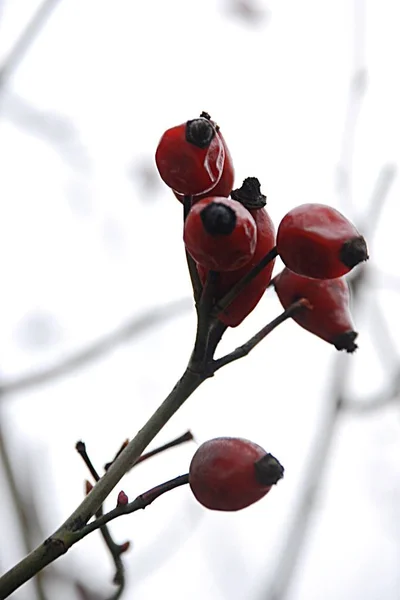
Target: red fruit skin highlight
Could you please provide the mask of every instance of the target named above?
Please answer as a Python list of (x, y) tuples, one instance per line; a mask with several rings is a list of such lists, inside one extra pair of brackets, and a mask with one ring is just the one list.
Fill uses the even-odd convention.
[(343, 349), (352, 352), (357, 348), (354, 342), (356, 335), (350, 312), (350, 295), (348, 285), (345, 279), (337, 278), (330, 280), (321, 280), (303, 277), (286, 268), (274, 278), (274, 286), (282, 306), (286, 309), (294, 302), (301, 298), (306, 298), (312, 306), (312, 310), (304, 309), (292, 317), (300, 326), (327, 342), (333, 344), (339, 349)]
[(210, 509), (222, 511), (236, 511), (244, 508), (258, 501), (268, 493), (272, 486), (266, 486), (259, 483), (256, 478), (254, 464), (267, 454), (265, 450), (256, 444), (239, 438), (217, 438), (204, 443), (200, 446), (193, 457), (189, 471), (189, 484), (196, 499), (204, 506)]
[[(184, 240), (187, 250), (196, 262), (206, 268), (216, 271), (231, 271), (241, 268), (249, 262), (254, 254), (257, 240), (257, 229), (256, 224), (251, 214), (242, 204), (228, 198), (216, 197), (212, 196), (196, 203), (191, 209), (185, 222), (184, 231)], [(203, 216), (211, 209), (218, 211), (226, 208), (228, 212), (227, 218), (230, 217), (232, 221), (232, 227), (223, 234), (223, 222), (220, 228), (218, 222), (214, 223), (215, 231), (207, 230), (207, 221)]]
[[(193, 204), (211, 195), (222, 197), (228, 197), (233, 189), (235, 173), (231, 154), (225, 140), (220, 131), (218, 129), (217, 134), (220, 138), (224, 148), (225, 154), (225, 158), (221, 176), (217, 184), (210, 190), (202, 194), (197, 194), (193, 196), (192, 203)], [(175, 197), (183, 204), (184, 195), (173, 190)]]
[[(225, 152), (223, 143), (214, 128), (214, 134), (207, 147), (199, 147), (187, 140), (186, 132), (189, 122), (168, 129), (162, 136), (157, 147), (155, 158), (159, 173), (164, 182), (175, 191), (185, 195), (189, 195), (207, 193), (216, 186), (222, 175), (225, 158)], [(209, 127), (214, 127), (209, 121)]]
[[(279, 226), (277, 234), (277, 245), (278, 253), (286, 266), (293, 271), (303, 276), (321, 279), (331, 279), (340, 277), (347, 273), (359, 262), (368, 258), (365, 241), (352, 223), (338, 211), (331, 207), (321, 204), (304, 204), (295, 208), (285, 215)], [(350, 266), (343, 261), (343, 248), (346, 243), (363, 245), (363, 250), (359, 249), (360, 256)]]

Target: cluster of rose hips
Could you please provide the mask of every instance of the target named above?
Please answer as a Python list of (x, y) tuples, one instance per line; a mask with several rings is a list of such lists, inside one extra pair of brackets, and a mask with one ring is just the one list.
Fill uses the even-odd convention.
[[(366, 242), (351, 222), (331, 206), (320, 204), (303, 204), (293, 209), (281, 220), (276, 236), (274, 226), (265, 208), (267, 198), (261, 193), (259, 180), (251, 176), (245, 180), (241, 188), (234, 190), (234, 169), (231, 155), (220, 129), (206, 112), (199, 117), (169, 129), (162, 136), (156, 151), (156, 162), (161, 178), (185, 206), (184, 242), (203, 286), (211, 273), (217, 273), (213, 293), (214, 308), (246, 276), (248, 281), (227, 306), (218, 313), (218, 319), (224, 326), (237, 327), (253, 310), (272, 283), (285, 310), (302, 298), (308, 302), (291, 317), (302, 327), (341, 350), (352, 352), (356, 349), (356, 337), (349, 309), (349, 288), (344, 276), (355, 266), (368, 258)], [(276, 459), (255, 444), (246, 440), (227, 438), (217, 438), (202, 445), (195, 454), (190, 467), (189, 480), (194, 495), (204, 506), (218, 510), (236, 510), (248, 506), (266, 494), (283, 475), (283, 469)], [(281, 256), (285, 269), (271, 280), (276, 256)]]

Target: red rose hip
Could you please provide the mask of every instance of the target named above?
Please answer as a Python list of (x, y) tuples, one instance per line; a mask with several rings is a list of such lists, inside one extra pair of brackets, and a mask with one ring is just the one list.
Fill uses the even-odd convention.
[(257, 230), (255, 222), (249, 211), (238, 202), (227, 198), (221, 198), (212, 196), (196, 203), (191, 209), (186, 219), (184, 227), (184, 240), (187, 250), (196, 262), (206, 268), (216, 271), (229, 271), (239, 269), (249, 262), (255, 252), (257, 237)]
[(357, 347), (355, 340), (358, 334), (354, 330), (349, 307), (349, 289), (346, 280), (342, 278), (337, 278), (330, 280), (319, 280), (301, 276), (286, 268), (274, 278), (273, 283), (280, 301), (285, 309), (301, 298), (305, 298), (312, 304), (312, 309), (304, 308), (292, 317), (301, 327), (335, 346), (337, 350), (345, 350), (350, 353), (354, 352)]
[(209, 509), (223, 511), (236, 511), (249, 506), (264, 497), (277, 482), (283, 477), (284, 469), (277, 459), (253, 442), (239, 438), (222, 437), (210, 440), (204, 443), (198, 448), (191, 461), (189, 472), (189, 483), (192, 491), (199, 503)]
[(206, 193), (216, 186), (222, 175), (225, 158), (225, 152), (223, 143), (212, 122), (203, 116), (167, 130), (161, 138), (157, 148), (155, 157), (158, 170), (163, 181), (175, 191), (185, 195), (189, 195)]
[[(198, 201), (208, 196), (212, 193), (213, 196), (228, 197), (233, 189), (235, 173), (231, 154), (225, 140), (219, 128), (216, 127), (218, 135), (222, 143), (225, 153), (225, 157), (221, 176), (217, 184), (212, 189), (205, 193), (193, 195), (193, 204)], [(184, 195), (173, 190), (174, 194), (179, 201), (183, 203)]]
[[(245, 179), (241, 188), (233, 191), (231, 197), (243, 204), (254, 218), (257, 229), (257, 242), (254, 254), (250, 261), (243, 267), (236, 271), (221, 273), (216, 285), (216, 297), (217, 301), (222, 298), (268, 254), (275, 248), (275, 229), (272, 221), (264, 207), (266, 203), (266, 197), (261, 193), (259, 180), (253, 177)], [(258, 275), (251, 280), (224, 311), (219, 313), (218, 319), (227, 326), (236, 327), (254, 310), (270, 283), (275, 260), (273, 259), (264, 267)], [(197, 270), (204, 286), (209, 271), (198, 264)]]
[(303, 276), (321, 279), (331, 279), (343, 276), (359, 263), (368, 259), (368, 253), (365, 240), (352, 223), (345, 218), (340, 212), (329, 206), (321, 204), (304, 204), (292, 209), (282, 220), (277, 231), (277, 250), (284, 264), (291, 270)]

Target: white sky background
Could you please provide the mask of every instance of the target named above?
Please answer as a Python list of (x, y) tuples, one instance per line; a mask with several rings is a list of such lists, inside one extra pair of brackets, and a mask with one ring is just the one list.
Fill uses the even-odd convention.
[[(400, 6), (396, 0), (369, 1), (273, 0), (258, 5), (271, 11), (263, 23), (253, 28), (226, 14), (216, 0), (148, 0), (144, 2), (62, 0), (1, 98), (0, 143), (0, 270), (1, 274), (0, 349), (2, 377), (17, 375), (50, 362), (121, 324), (134, 313), (191, 294), (181, 240), (181, 210), (169, 190), (161, 186), (146, 194), (131, 177), (132, 165), (151, 159), (163, 130), (207, 110), (219, 123), (234, 157), (238, 186), (244, 177), (258, 175), (268, 196), (268, 209), (276, 224), (291, 207), (304, 202), (330, 203), (360, 223), (382, 165), (399, 163), (400, 143), (398, 67)], [(202, 510), (185, 487), (168, 494), (145, 511), (119, 520), (111, 528), (118, 540), (132, 539), (135, 548), (124, 556), (129, 576), (127, 599), (152, 600), (161, 594), (180, 600), (249, 600), (269, 583), (302, 480), (307, 456), (323, 411), (335, 349), (287, 322), (247, 358), (225, 369), (199, 389), (157, 438), (157, 445), (191, 429), (199, 442), (222, 434), (250, 438), (277, 456), (286, 467), (286, 477), (264, 500), (239, 513), (223, 514)], [(111, 352), (107, 357), (63, 380), (5, 400), (0, 414), (16, 458), (32, 467), (46, 536), (80, 503), (86, 470), (73, 449), (77, 439), (84, 439), (97, 466), (109, 461), (125, 437), (132, 437), (169, 391), (186, 366), (196, 325), (193, 312), (185, 312), (182, 316)], [(369, 415), (346, 417), (340, 425), (308, 537), (288, 600), (398, 600), (400, 587), (399, 475), (400, 425), (396, 406)], [(397, 293), (368, 291), (364, 309), (357, 322), (359, 342), (352, 385), (359, 397), (379, 389), (385, 376), (373, 346), (374, 301), (382, 302), (395, 339), (400, 330)], [(355, 68), (367, 67), (367, 91), (356, 122), (351, 188), (353, 204), (344, 204), (337, 186), (338, 163), (348, 157), (342, 147), (350, 83)], [(195, 446), (189, 443), (138, 467), (111, 496), (110, 508), (121, 486), (131, 498), (150, 487), (186, 471)], [(57, 568), (85, 573), (94, 589), (111, 592), (112, 564), (98, 533), (91, 535), (60, 560)], [(386, 273), (399, 274), (397, 245), (399, 180), (395, 180), (375, 237), (371, 262)], [(0, 25), (0, 57), (4, 57), (38, 3), (25, 0), (4, 1)], [(227, 334), (224, 349), (246, 339), (281, 310), (271, 291), (242, 327)], [(8, 547), (0, 546), (1, 567), (11, 567), (21, 556), (22, 548), (12, 533), (9, 498), (5, 493), (0, 526), (10, 537)], [(46, 344), (26, 344), (27, 325), (47, 319), (53, 324)], [(367, 17), (355, 44), (354, 5)], [(33, 590), (28, 585), (14, 595), (17, 600), (32, 600)], [(390, 372), (395, 365), (389, 351), (383, 358)], [(57, 600), (72, 594), (57, 587)]]

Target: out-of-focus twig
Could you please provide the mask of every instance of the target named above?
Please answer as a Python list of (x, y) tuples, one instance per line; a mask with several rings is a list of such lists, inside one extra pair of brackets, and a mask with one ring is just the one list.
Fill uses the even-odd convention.
[[(349, 357), (338, 355), (332, 373), (332, 379), (322, 420), (318, 427), (303, 477), (303, 487), (290, 521), (278, 561), (267, 588), (260, 591), (260, 600), (285, 600), (292, 584), (296, 567), (308, 530), (316, 498), (320, 488), (329, 454), (334, 442), (336, 432), (345, 409), (350, 410), (355, 408), (355, 403), (346, 397), (347, 376), (350, 368)], [(366, 90), (366, 70), (364, 60), (365, 30), (365, 0), (354, 0), (355, 31), (353, 56), (354, 62), (354, 72), (349, 95), (340, 163), (340, 195), (347, 211), (352, 210), (351, 183), (352, 159), (356, 125), (361, 103)], [(396, 173), (395, 167), (387, 164), (380, 172), (373, 192), (363, 217), (364, 233), (370, 243)], [(351, 287), (354, 313), (360, 305), (367, 280), (368, 268), (362, 267), (355, 271), (349, 282)], [(371, 409), (377, 406), (381, 407), (398, 395), (399, 379), (398, 374), (393, 380), (388, 393), (360, 404)]]
[(94, 342), (51, 365), (26, 374), (18, 375), (8, 380), (3, 380), (0, 384), (0, 400), (11, 394), (32, 389), (37, 386), (49, 383), (76, 370), (84, 367), (105, 355), (119, 345), (144, 333), (163, 322), (188, 312), (192, 307), (192, 301), (188, 299), (180, 299), (161, 306), (152, 308), (143, 314), (134, 317), (114, 330)]
[(386, 164), (381, 169), (378, 175), (367, 210), (360, 225), (365, 235), (367, 235), (369, 243), (371, 243), (373, 233), (376, 231), (379, 219), (384, 207), (390, 191), (397, 174), (397, 169), (395, 164)]
[[(331, 387), (322, 421), (318, 426), (317, 434), (312, 446), (309, 459), (303, 478), (304, 484), (290, 523), (288, 527), (284, 543), (280, 553), (280, 559), (272, 576), (269, 586), (260, 593), (260, 600), (285, 600), (291, 586), (296, 567), (308, 530), (316, 498), (322, 482), (327, 460), (334, 441), (334, 437), (341, 417), (345, 410), (351, 411), (366, 412), (386, 405), (398, 397), (400, 390), (400, 366), (386, 394), (382, 392), (364, 402), (355, 401), (347, 397), (345, 392), (347, 376), (350, 368), (349, 359), (345, 356), (339, 355), (333, 368)], [(351, 277), (351, 284), (353, 300), (353, 311), (356, 312), (362, 300), (364, 286), (368, 280), (368, 267), (363, 266)], [(372, 206), (374, 202), (383, 203), (387, 196), (387, 192), (373, 194), (368, 208), (369, 214), (378, 214), (379, 210)], [(373, 228), (376, 221), (368, 222), (369, 233), (373, 234)]]
[(342, 409), (350, 413), (364, 414), (366, 415), (372, 412), (398, 402), (400, 398), (400, 368), (399, 366), (396, 373), (395, 373), (386, 389), (378, 392), (366, 398), (356, 400), (354, 397), (347, 397), (343, 398)]
[(7, 89), (2, 102), (2, 114), (18, 127), (30, 134), (39, 138), (50, 145), (53, 150), (59, 155), (62, 160), (74, 170), (85, 174), (89, 172), (91, 161), (87, 149), (80, 139), (74, 123), (69, 116), (48, 109), (44, 110), (37, 107), (30, 101), (17, 94), (11, 89)]
[(342, 145), (338, 168), (338, 172), (337, 185), (340, 197), (347, 210), (350, 212), (352, 208), (351, 187), (351, 178), (356, 128), (363, 100), (365, 96), (367, 88), (367, 72), (365, 58), (366, 5), (365, 0), (354, 0), (353, 5), (353, 54), (352, 58), (353, 64), (353, 71), (348, 94), (348, 99), (343, 131)]
[[(25, 553), (27, 554), (31, 551), (33, 546), (30, 523), (25, 508), (23, 497), (21, 495), (17, 480), (14, 471), (4, 434), (4, 415), (0, 415), (0, 461), (3, 466), (5, 477), (11, 497), (13, 507), (15, 511), (17, 518)], [(43, 573), (39, 573), (31, 579), (36, 593), (37, 600), (46, 600), (46, 596), (43, 581)]]
[(257, 25), (269, 19), (270, 15), (270, 11), (266, 8), (262, 8), (253, 0), (225, 0), (226, 8), (227, 13), (238, 17), (241, 21), (250, 25)]
[(400, 292), (400, 276), (382, 271), (378, 269), (373, 269), (374, 273), (373, 283), (378, 287), (391, 291)]
[(328, 456), (332, 447), (342, 411), (343, 393), (350, 364), (348, 355), (338, 354), (333, 368), (330, 387), (321, 420), (318, 425), (304, 473), (302, 477), (303, 484), (293, 513), (288, 525), (284, 541), (279, 553), (279, 557), (268, 587), (260, 592), (259, 600), (284, 600), (287, 596), (294, 577), (295, 571), (311, 520), (317, 496), (322, 482)]
[(60, 0), (44, 0), (39, 7), (31, 19), (0, 67), (0, 90), (6, 83), (19, 66), (26, 54), (51, 15), (51, 14)]

